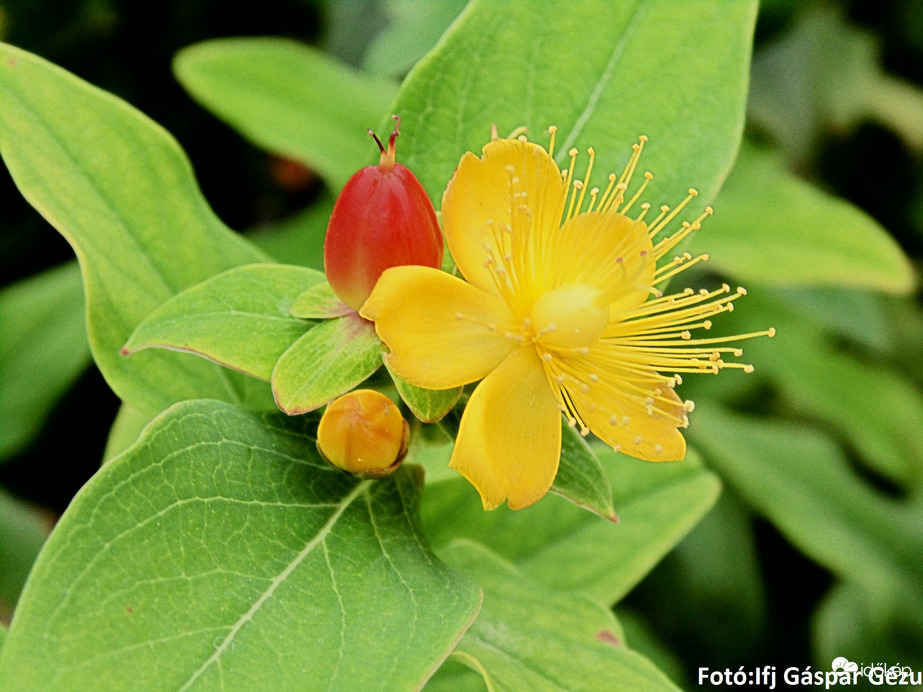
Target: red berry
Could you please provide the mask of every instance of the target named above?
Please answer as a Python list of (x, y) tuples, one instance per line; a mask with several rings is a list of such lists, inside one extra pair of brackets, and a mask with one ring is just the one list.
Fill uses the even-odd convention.
[(380, 163), (360, 170), (346, 183), (336, 202), (329, 221), (324, 247), (325, 270), (329, 283), (338, 297), (356, 311), (363, 305), (383, 271), (393, 266), (406, 265), (441, 266), (443, 254), (443, 238), (431, 201), (420, 183), (410, 170), (395, 161), (395, 145), (400, 119), (395, 115), (396, 124), (386, 149), (370, 130), (381, 151)]

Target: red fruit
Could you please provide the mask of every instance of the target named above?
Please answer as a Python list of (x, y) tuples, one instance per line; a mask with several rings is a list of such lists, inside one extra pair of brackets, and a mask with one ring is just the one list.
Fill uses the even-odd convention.
[(443, 254), (443, 239), (433, 207), (425, 190), (410, 170), (395, 161), (395, 145), (400, 119), (394, 115), (396, 124), (386, 149), (370, 129), (381, 151), (380, 164), (360, 169), (347, 183), (338, 197), (329, 221), (324, 247), (325, 270), (329, 283), (338, 297), (356, 311), (363, 305), (383, 271), (393, 266), (406, 265), (441, 266)]

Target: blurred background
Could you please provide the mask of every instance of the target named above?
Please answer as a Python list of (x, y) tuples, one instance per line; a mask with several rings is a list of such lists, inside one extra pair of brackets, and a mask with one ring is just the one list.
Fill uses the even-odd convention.
[[(737, 277), (733, 254), (716, 268), (753, 289), (769, 285), (738, 327), (794, 326), (799, 338), (748, 347), (747, 359), (765, 370), (764, 376), (692, 385), (683, 395), (695, 399), (699, 388), (726, 408), (703, 413), (729, 431), (722, 441), (705, 434), (692, 440), (727, 488), (715, 510), (618, 608), (632, 644), (656, 659), (680, 684), (690, 684), (697, 666), (827, 665), (834, 654), (923, 668), (923, 626), (918, 609), (923, 581), (923, 492), (923, 323), (919, 287), (901, 278), (779, 285), (771, 279), (785, 257), (764, 257), (765, 266), (748, 266)], [(311, 171), (265, 152), (196, 103), (174, 77), (170, 63), (179, 49), (209, 38), (264, 35), (291, 37), (385, 80), (398, 81), (464, 6), (459, 0), (264, 0), (258, 7), (199, 0), (0, 0), (0, 39), (40, 55), (134, 105), (175, 135), (191, 160), (204, 194), (225, 224), (252, 235), (281, 260), (322, 266), (318, 249), (333, 192)], [(911, 259), (917, 277), (923, 252), (923, 4), (917, 0), (767, 0), (761, 6), (756, 30), (746, 146), (755, 153), (737, 170), (723, 195), (760, 199), (786, 192), (841, 197), (856, 206)], [(84, 331), (80, 283), (69, 245), (22, 199), (4, 167), (0, 169), (0, 619), (7, 623), (32, 560), (55, 519), (99, 465), (119, 404), (91, 362)], [(783, 497), (785, 477), (740, 473), (734, 463), (772, 464), (773, 457), (824, 459), (820, 493), (808, 494), (799, 509), (811, 515), (813, 501), (834, 507), (830, 526), (843, 524), (844, 560), (831, 557), (810, 534), (810, 521), (780, 502), (757, 502), (760, 481)], [(873, 563), (881, 560), (894, 562), (910, 606), (904, 614), (891, 586), (877, 590)], [(751, 458), (736, 459), (734, 437), (748, 439)], [(752, 428), (734, 421), (742, 412), (772, 425)], [(826, 259), (821, 252), (813, 269), (823, 275)], [(774, 185), (766, 184), (765, 170), (777, 171)], [(718, 253), (703, 236), (702, 249)]]

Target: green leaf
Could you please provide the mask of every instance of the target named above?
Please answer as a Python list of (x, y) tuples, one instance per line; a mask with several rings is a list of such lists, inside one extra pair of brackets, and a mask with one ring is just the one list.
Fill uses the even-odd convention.
[(240, 38), (208, 41), (184, 49), (177, 54), (173, 65), (177, 78), (197, 100), (256, 144), (272, 152), (300, 160), (318, 171), (334, 189), (340, 189), (354, 172), (369, 162), (377, 149), (366, 132), (380, 122), (394, 98), (397, 86), (388, 79), (361, 74), (315, 49), (289, 40), (277, 38)]
[(626, 648), (620, 627), (610, 611), (584, 598), (549, 592), (478, 544), (459, 541), (440, 553), (450, 565), (483, 585), (484, 601), (480, 614), (458, 644), (451, 657), (482, 673), (490, 690), (556, 690), (679, 690), (661, 672), (639, 654)]
[[(422, 425), (412, 425), (410, 444), (404, 463), (420, 464), (424, 469), (427, 485), (449, 481), (457, 482), (461, 480), (457, 471), (448, 467), (455, 441), (454, 433), (446, 429), (443, 424), (426, 426)], [(452, 540), (447, 529), (445, 540)]]
[[(829, 335), (852, 344), (858, 344), (866, 349), (886, 353), (894, 350), (895, 334), (895, 318), (888, 309), (889, 301), (900, 300), (868, 290), (843, 288), (794, 288), (774, 289), (770, 295), (778, 299), (773, 301), (776, 305), (780, 303), (798, 314), (802, 325), (806, 323), (822, 328)], [(759, 294), (763, 295), (764, 291), (760, 289)]]
[[(656, 632), (671, 642), (687, 642), (683, 648), (696, 660), (710, 660), (713, 665), (755, 659), (765, 652), (765, 635), (768, 618), (767, 602), (750, 512), (730, 493), (723, 493), (714, 507), (631, 595), (632, 605), (644, 614)], [(676, 617), (681, 610), (683, 617)]]
[[(651, 138), (640, 165), (655, 173), (646, 198), (656, 205), (681, 201), (690, 185), (697, 187), (705, 200), (713, 197), (732, 164), (742, 129), (756, 1), (744, 0), (716, 3), (680, 3), (673, 0), (633, 0), (604, 4), (594, 0), (579, 0), (555, 7), (526, 0), (511, 0), (501, 3), (477, 0), (470, 4), (432, 52), (417, 65), (403, 84), (394, 110), (404, 118), (400, 155), (437, 203), (463, 152), (478, 152), (489, 141), (492, 123), (502, 136), (523, 125), (537, 142), (547, 143), (547, 126), (558, 125), (556, 157), (567, 164), (569, 147), (596, 147), (595, 169), (603, 176), (621, 170), (640, 134)], [(702, 50), (703, 37), (707, 37), (708, 50)]]
[(694, 439), (707, 455), (708, 461), (755, 510), (766, 517), (797, 547), (819, 563), (844, 578), (901, 603), (903, 607), (923, 613), (923, 591), (919, 582), (919, 556), (923, 550), (923, 539), (919, 529), (923, 520), (919, 506), (887, 498), (875, 492), (857, 477), (838, 448), (825, 437), (803, 425), (755, 419), (730, 413), (718, 407), (700, 404), (696, 409), (694, 425), (690, 429)]
[[(427, 682), (423, 689), (427, 692), (483, 692), (487, 690), (484, 679), (479, 673), (460, 663), (450, 659), (445, 662)], [(2, 637), (0, 637), (0, 644), (2, 644)]]
[(814, 613), (812, 627), (817, 660), (832, 661), (835, 657), (844, 656), (853, 661), (893, 661), (917, 671), (923, 668), (923, 620), (899, 607), (892, 610), (882, 609), (875, 594), (854, 583), (845, 582), (835, 584)]
[(415, 0), (390, 0), (385, 8), (389, 15), (388, 25), (375, 37), (364, 56), (364, 66), (372, 72), (392, 76), (402, 76), (435, 44), (445, 30), (464, 8), (468, 0), (445, 0), (435, 3), (420, 3)]
[(311, 422), (274, 415), (261, 417), (215, 400), (180, 403), (154, 420), (134, 447), (105, 466), (77, 495), (46, 544), (20, 602), (0, 657), (0, 674), (5, 690), (68, 689), (408, 689), (420, 687), (445, 657), (478, 611), (480, 596), (477, 586), (445, 569), (422, 542), (416, 517), (420, 477), (407, 468), (379, 482), (361, 481), (330, 468), (316, 456)]
[(463, 386), (445, 390), (430, 390), (412, 385), (401, 378), (389, 368), (386, 360), (385, 366), (393, 381), (398, 394), (414, 415), (424, 423), (434, 423), (442, 419), (457, 403), (462, 393)]
[(75, 263), (69, 263), (5, 287), (0, 294), (0, 324), (4, 333), (0, 343), (0, 421), (0, 459), (7, 458), (25, 447), (39, 432), (52, 407), (91, 363), (84, 322), (84, 302), (79, 270)]
[(711, 507), (719, 493), (719, 481), (690, 456), (685, 462), (657, 464), (635, 460), (600, 446), (596, 451), (609, 477), (613, 493), (612, 502), (620, 520), (617, 524), (585, 510), (560, 497), (551, 494), (529, 508), (514, 512), (504, 506), (486, 513), (475, 490), (463, 478), (445, 471), (451, 446), (432, 447), (426, 454), (417, 453), (412, 459), (434, 469), (444, 479), (428, 484), (422, 502), (423, 525), (433, 546), (443, 546), (460, 537), (484, 543), (539, 583), (560, 591), (581, 592), (603, 606), (612, 605), (634, 587), (666, 553), (672, 549)]
[(119, 455), (134, 443), (151, 420), (151, 416), (139, 412), (126, 404), (122, 404), (110, 429), (103, 456), (103, 464)]
[(685, 682), (686, 673), (677, 653), (671, 649), (662, 640), (658, 632), (654, 632), (646, 621), (639, 615), (622, 607), (615, 609), (616, 616), (625, 634), (626, 640), (634, 650), (642, 654), (674, 682)]
[(91, 349), (101, 371), (119, 397), (152, 416), (174, 401), (200, 396), (237, 400), (237, 381), (207, 362), (163, 351), (149, 351), (128, 360), (118, 352), (140, 320), (174, 294), (232, 266), (265, 260), (262, 254), (225, 227), (201, 197), (187, 158), (172, 137), (126, 103), (29, 53), (4, 45), (0, 49), (0, 150), (21, 193), (73, 246), (81, 265), (87, 303), (88, 332)]
[(355, 387), (381, 367), (381, 344), (371, 324), (359, 317), (356, 312), (345, 316), (323, 321), (311, 329), (293, 344), (281, 355), (272, 373), (272, 388), (276, 402), (280, 409), (291, 415), (298, 414), (313, 410)]
[(764, 45), (754, 60), (749, 114), (753, 122), (769, 132), (785, 149), (790, 159), (801, 164), (821, 150), (818, 142), (830, 132), (848, 133), (850, 129), (870, 119), (892, 128), (912, 147), (923, 150), (923, 126), (919, 115), (923, 106), (923, 93), (919, 87), (889, 75), (881, 66), (881, 48), (875, 35), (847, 22), (835, 8), (816, 4), (798, 16), (791, 29)]
[(692, 243), (693, 248), (709, 252), (710, 265), (740, 281), (776, 285), (835, 286), (868, 288), (895, 293), (908, 293), (916, 283), (913, 267), (891, 235), (873, 219), (853, 205), (811, 186), (784, 170), (777, 155), (747, 143), (741, 150), (736, 166), (728, 178), (715, 205), (715, 214), (705, 222)]
[(290, 313), (296, 317), (308, 319), (326, 319), (344, 316), (356, 312), (340, 300), (327, 281), (323, 280), (305, 290), (296, 297), (291, 306)]
[(923, 441), (919, 434), (923, 427), (923, 395), (900, 371), (841, 352), (827, 343), (800, 338), (801, 334), (793, 330), (791, 334), (783, 333), (777, 344), (778, 351), (770, 358), (763, 357), (764, 349), (755, 350), (754, 354), (773, 377), (792, 404), (792, 409), (823, 420), (836, 427), (840, 435), (859, 451), (862, 461), (875, 472), (904, 487), (909, 487), (919, 482), (923, 473)]
[[(746, 333), (771, 324), (777, 328), (776, 338), (754, 340), (746, 344), (747, 360), (756, 364), (755, 377), (763, 379), (781, 394), (787, 410), (825, 423), (857, 453), (857, 459), (876, 473), (903, 487), (910, 488), (923, 476), (923, 440), (917, 432), (923, 429), (923, 396), (906, 374), (876, 358), (863, 357), (839, 347), (840, 335), (820, 329), (796, 304), (797, 294), (758, 291), (730, 316), (734, 328)], [(841, 321), (846, 325), (856, 316), (845, 314)], [(847, 313), (852, 306), (847, 304), (841, 309)], [(855, 309), (862, 315), (860, 303)]]
[(0, 563), (3, 567), (0, 571), (0, 612), (13, 612), (23, 586), (42, 546), (53, 524), (53, 517), (44, 513), (0, 489)]
[(247, 236), (255, 245), (275, 259), (286, 264), (294, 264), (311, 267), (323, 271), (324, 267), (323, 248), (327, 226), (335, 200), (335, 196), (325, 189), (309, 206), (275, 223), (263, 224), (249, 231)]
[(280, 356), (307, 331), (310, 325), (291, 316), (290, 309), (297, 296), (308, 286), (324, 280), (322, 273), (303, 267), (273, 264), (255, 264), (234, 268), (215, 276), (176, 295), (145, 318), (122, 349), (123, 354), (133, 354), (144, 349), (157, 347), (198, 354), (219, 364), (268, 381)]
[(612, 492), (604, 469), (598, 458), (584, 438), (562, 418), (562, 448), (559, 468), (551, 489), (555, 493), (612, 521), (618, 521), (612, 502)]

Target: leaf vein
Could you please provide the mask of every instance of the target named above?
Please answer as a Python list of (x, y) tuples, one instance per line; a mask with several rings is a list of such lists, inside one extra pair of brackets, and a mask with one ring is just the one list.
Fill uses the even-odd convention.
[(625, 30), (617, 42), (609, 59), (594, 87), (582, 111), (562, 144), (555, 158), (560, 165), (569, 157), (568, 152), (592, 116), (601, 97), (608, 85), (620, 60), (625, 47), (628, 43), (647, 7), (643, 2), (637, 6), (625, 26)]
[(357, 485), (339, 504), (328, 520), (315, 537), (311, 539), (297, 556), (274, 578), (269, 586), (253, 604), (249, 610), (241, 616), (224, 639), (216, 648), (215, 652), (192, 674), (187, 682), (180, 688), (180, 692), (190, 689), (192, 685), (211, 665), (216, 664), (220, 667), (222, 655), (230, 646), (238, 633), (256, 614), (266, 601), (270, 599), (277, 589), (317, 546), (322, 544), (346, 509), (362, 494), (367, 494), (370, 482), (366, 481)]

